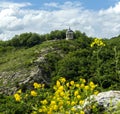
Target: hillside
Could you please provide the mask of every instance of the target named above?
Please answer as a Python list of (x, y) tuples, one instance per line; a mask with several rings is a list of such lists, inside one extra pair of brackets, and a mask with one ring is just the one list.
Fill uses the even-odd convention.
[(77, 30), (74, 34), (74, 40), (65, 40), (65, 30), (60, 31), (56, 30), (51, 32), (50, 34), (40, 35), (33, 33), (24, 33), (20, 35), (17, 35), (8, 41), (0, 41), (0, 93), (11, 94), (20, 88), (24, 91), (32, 87), (30, 85), (35, 82), (45, 83), (47, 88), (51, 87), (60, 76), (64, 77), (68, 80), (73, 80), (78, 81), (79, 78), (83, 78), (87, 80), (87, 82), (92, 81), (99, 85), (99, 90), (102, 91), (105, 89), (112, 89), (116, 90), (120, 89), (120, 44), (119, 39), (120, 41), (120, 36), (114, 38), (108, 39), (103, 39), (105, 46), (101, 47), (96, 45), (94, 47), (90, 47), (91, 43), (94, 42), (94, 38), (89, 38), (84, 34)]

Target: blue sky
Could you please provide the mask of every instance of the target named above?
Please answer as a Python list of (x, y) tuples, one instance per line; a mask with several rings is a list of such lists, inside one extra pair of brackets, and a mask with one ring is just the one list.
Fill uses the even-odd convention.
[(112, 6), (114, 6), (115, 3), (117, 3), (117, 0), (81, 0), (82, 3), (85, 8), (95, 10), (106, 9)]
[(110, 38), (116, 36), (120, 34), (120, 22), (119, 24), (120, 18), (120, 0), (1, 0), (0, 3), (0, 40), (6, 40), (11, 39), (14, 35), (23, 33), (24, 32), (36, 32), (40, 34), (49, 33), (49, 32), (58, 29), (58, 30), (67, 29), (69, 25), (73, 30), (80, 30), (81, 32), (85, 32), (88, 36), (104, 38)]
[[(81, 4), (82, 4), (84, 8), (92, 10), (96, 10), (105, 9), (115, 5), (115, 3), (116, 3), (120, 0), (69, 0), (69, 1), (74, 2), (73, 1), (81, 2)], [(14, 2), (20, 2), (18, 3), (24, 2), (28, 2), (32, 3), (33, 6), (31, 7), (35, 9), (42, 7), (43, 7), (44, 3), (47, 3), (54, 2), (62, 4), (68, 0), (10, 0)]]

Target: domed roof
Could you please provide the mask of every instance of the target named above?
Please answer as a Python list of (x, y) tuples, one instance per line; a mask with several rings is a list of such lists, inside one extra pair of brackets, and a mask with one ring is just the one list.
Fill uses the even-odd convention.
[(65, 32), (70, 33), (68, 32), (73, 32), (70, 28), (69, 26), (69, 29)]

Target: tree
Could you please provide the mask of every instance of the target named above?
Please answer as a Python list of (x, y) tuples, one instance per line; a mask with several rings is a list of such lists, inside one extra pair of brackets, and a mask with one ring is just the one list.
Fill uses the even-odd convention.
[(28, 42), (26, 42), (28, 47), (31, 47), (37, 44), (41, 43), (40, 38), (40, 36), (38, 34), (34, 33), (33, 33), (27, 41)]

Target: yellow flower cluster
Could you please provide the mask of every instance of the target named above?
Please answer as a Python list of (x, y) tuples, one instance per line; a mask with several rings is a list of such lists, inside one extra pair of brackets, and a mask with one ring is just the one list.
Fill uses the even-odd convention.
[(14, 97), (17, 102), (20, 102), (21, 98), (22, 99), (20, 95), (22, 91), (21, 90), (21, 89), (17, 91), (18, 92), (14, 94)]
[(34, 88), (40, 88), (41, 86), (41, 85), (35, 82), (34, 85), (33, 83)]
[(36, 93), (33, 89), (31, 92), (31, 96), (37, 96), (37, 91)]
[(45, 99), (42, 101), (41, 102), (42, 105), (41, 106), (39, 109), (39, 113), (44, 113), (48, 114), (61, 113), (68, 114), (72, 113), (81, 114), (85, 114), (84, 110), (75, 108), (75, 106), (80, 105), (82, 107), (84, 104), (84, 99), (89, 96), (89, 95), (94, 94), (94, 89), (95, 89), (97, 85), (96, 86), (93, 82), (89, 82), (86, 86), (86, 80), (81, 78), (80, 77), (80, 82), (77, 83), (73, 81), (67, 82), (66, 83), (66, 79), (62, 77), (61, 79), (60, 77), (60, 79), (56, 81), (56, 85), (52, 88), (55, 90), (54, 94), (51, 95), (53, 96), (49, 96), (48, 99)]
[(102, 40), (102, 39), (95, 38), (94, 41), (89, 45), (92, 47), (94, 47), (96, 45), (100, 47), (106, 46), (105, 45)]
[[(14, 95), (15, 100), (20, 102), (22, 98), (21, 95), (22, 97), (21, 93), (22, 95), (22, 90), (21, 89), (17, 91)], [(40, 89), (41, 87), (43, 90), (45, 85), (43, 84), (39, 84), (35, 82), (33, 85), (35, 89)], [(33, 91), (30, 91), (30, 95), (34, 97), (37, 96), (37, 92), (35, 90), (31, 90)], [(28, 96), (28, 94), (26, 94), (25, 97), (26, 99)]]
[(66, 81), (66, 79), (62, 77), (60, 77), (59, 81), (60, 79), (61, 83), (65, 83)]
[(96, 85), (91, 81), (89, 84), (91, 90), (93, 90), (98, 86)]
[[(43, 84), (38, 84), (36, 81), (35, 83), (34, 81), (33, 86), (35, 89), (40, 89), (41, 87), (43, 90), (45, 85)], [(33, 97), (37, 96), (37, 92), (34, 90), (33, 90), (30, 92), (31, 96), (35, 96)]]
[[(44, 84), (39, 84), (35, 82), (33, 85), (34, 86), (34, 90), (28, 91), (25, 94), (20, 90), (17, 91), (15, 95), (14, 93), (14, 97), (17, 102), (24, 102), (24, 100), (29, 102), (32, 98), (36, 100), (37, 104), (35, 104), (32, 102), (31, 101), (31, 107), (30, 109), (32, 110), (31, 114), (39, 114), (37, 113), (44, 114), (60, 114), (58, 113), (65, 114), (73, 114), (71, 113), (78, 114), (85, 114), (83, 106), (84, 106), (85, 100), (88, 97), (92, 94), (99, 94), (97, 93), (99, 92), (94, 89), (98, 86), (91, 81), (90, 82), (86, 84), (86, 80), (81, 78), (80, 79), (78, 82), (73, 81), (67, 82), (65, 78), (61, 77), (61, 78), (57, 80), (55, 86), (53, 86), (53, 92), (46, 92), (45, 94)], [(42, 97), (43, 98), (45, 98), (40, 101), (38, 100)], [(76, 108), (76, 106), (80, 106), (82, 108)], [(40, 93), (41, 92), (43, 93)], [(33, 106), (32, 104), (33, 103)]]
[(34, 82), (33, 85), (35, 89), (44, 88), (45, 85), (43, 84), (39, 84), (36, 82)]

